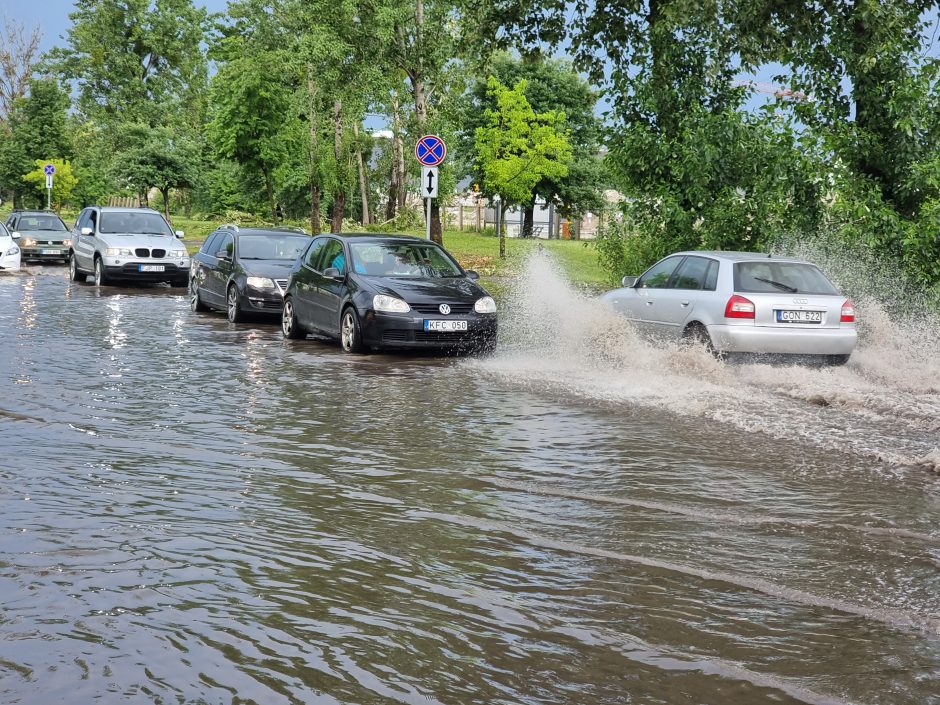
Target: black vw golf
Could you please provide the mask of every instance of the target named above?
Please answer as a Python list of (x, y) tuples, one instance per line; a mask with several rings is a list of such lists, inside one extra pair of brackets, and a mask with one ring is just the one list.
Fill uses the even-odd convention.
[(317, 236), (295, 262), (289, 277), (282, 314), (282, 331), (286, 338), (303, 338), (309, 331), (338, 339), (346, 352), (360, 352), (370, 348), (432, 348), (469, 352), (487, 352), (495, 349), (497, 333), (496, 303), (476, 281), (477, 273), (463, 270), (450, 254), (434, 243), (415, 237), (363, 234)]

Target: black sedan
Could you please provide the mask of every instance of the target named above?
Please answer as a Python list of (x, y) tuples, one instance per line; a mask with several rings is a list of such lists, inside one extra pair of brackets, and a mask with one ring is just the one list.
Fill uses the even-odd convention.
[(462, 352), (487, 352), (495, 349), (497, 334), (496, 303), (477, 282), (476, 272), (463, 270), (450, 254), (434, 243), (413, 237), (362, 234), (316, 236), (295, 263), (290, 273), (282, 315), (282, 332), (286, 338), (301, 338), (311, 332), (338, 339), (345, 352), (357, 352), (378, 348), (431, 348)]
[(191, 307), (193, 311), (205, 311), (211, 308), (225, 310), (229, 320), (234, 323), (241, 321), (247, 312), (279, 315), (282, 309), (284, 292), (291, 267), (298, 255), (311, 241), (310, 237), (302, 232), (280, 229), (246, 229), (233, 225), (224, 225), (210, 235), (192, 260), (190, 275)]

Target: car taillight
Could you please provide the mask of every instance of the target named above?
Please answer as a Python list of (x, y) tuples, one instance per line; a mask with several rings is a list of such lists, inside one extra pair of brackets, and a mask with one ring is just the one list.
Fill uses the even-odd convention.
[(725, 314), (725, 318), (755, 319), (755, 306), (753, 302), (744, 297), (737, 295), (731, 296), (726, 305)]
[(849, 299), (842, 304), (841, 311), (840, 322), (855, 322), (855, 310), (853, 302)]

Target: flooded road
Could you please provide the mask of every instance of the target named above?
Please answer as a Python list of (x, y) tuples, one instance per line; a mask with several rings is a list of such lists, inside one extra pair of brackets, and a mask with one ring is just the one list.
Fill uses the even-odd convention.
[(342, 355), (336, 346), (312, 340), (286, 343), (275, 324), (230, 325), (223, 316), (193, 314), (179, 289), (104, 289), (69, 283), (63, 269), (42, 268), (37, 275), (0, 278), (0, 435), (0, 703), (606, 703), (751, 705), (757, 703), (940, 703), (940, 369), (933, 334), (905, 340), (871, 307), (866, 342), (845, 368), (823, 370), (718, 364), (699, 351), (649, 349), (597, 304), (572, 293), (545, 262), (534, 262), (515, 294), (516, 308), (501, 319), (509, 343), (493, 358), (477, 360)]

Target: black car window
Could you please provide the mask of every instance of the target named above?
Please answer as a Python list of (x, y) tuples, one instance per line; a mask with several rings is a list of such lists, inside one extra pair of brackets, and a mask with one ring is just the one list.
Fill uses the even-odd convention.
[(6, 225), (11, 231), (16, 230), (16, 218), (15, 216), (11, 216), (8, 220), (6, 224)]
[(736, 263), (734, 269), (734, 279), (735, 291), (750, 293), (776, 293), (833, 295), (838, 293), (834, 286), (819, 269), (809, 263), (783, 262), (767, 259), (758, 261)]
[(97, 232), (98, 215), (97, 211), (93, 210), (89, 210), (88, 217), (88, 221), (86, 227), (90, 227), (93, 231)]
[(310, 245), (305, 255), (305, 264), (312, 269), (316, 269), (320, 253), (328, 241), (328, 238), (317, 238)]
[(213, 249), (214, 246), (221, 237), (221, 233), (218, 230), (209, 236), (203, 244), (200, 250), (201, 253), (213, 256), (217, 249)]
[(86, 210), (81, 212), (77, 221), (76, 227), (80, 229), (86, 227), (91, 227), (89, 223), (89, 219), (90, 211)]
[(241, 235), (238, 239), (238, 259), (294, 261), (310, 240), (306, 235), (271, 234), (249, 234)]
[(350, 248), (352, 257), (353, 271), (370, 276), (392, 277), (433, 278), (462, 277), (463, 273), (445, 251), (433, 244), (418, 241), (412, 242), (358, 242), (351, 244)]
[(212, 253), (211, 251), (212, 256), (217, 256), (217, 252), (224, 251), (229, 257), (233, 256), (234, 250), (234, 239), (232, 234), (226, 232), (221, 234), (218, 244), (214, 245), (215, 249)]
[(332, 267), (337, 269), (341, 274), (345, 272), (345, 257), (343, 245), (340, 241), (330, 238), (322, 250), (318, 259), (317, 264), (314, 268), (318, 271), (324, 271), (328, 268)]
[(36, 215), (32, 216), (20, 216), (18, 228), (25, 230), (32, 231), (50, 231), (61, 232), (67, 229), (64, 223), (57, 216), (51, 215)]
[(717, 281), (719, 268), (719, 264), (716, 260), (711, 260), (706, 275), (704, 289), (708, 291), (715, 291), (717, 287)]
[(683, 262), (676, 272), (672, 286), (672, 288), (688, 290), (699, 290), (703, 288), (710, 262), (710, 260), (700, 257), (688, 256)]
[(642, 275), (636, 285), (636, 288), (666, 288), (673, 273), (683, 257), (670, 257), (661, 261), (654, 265)]

